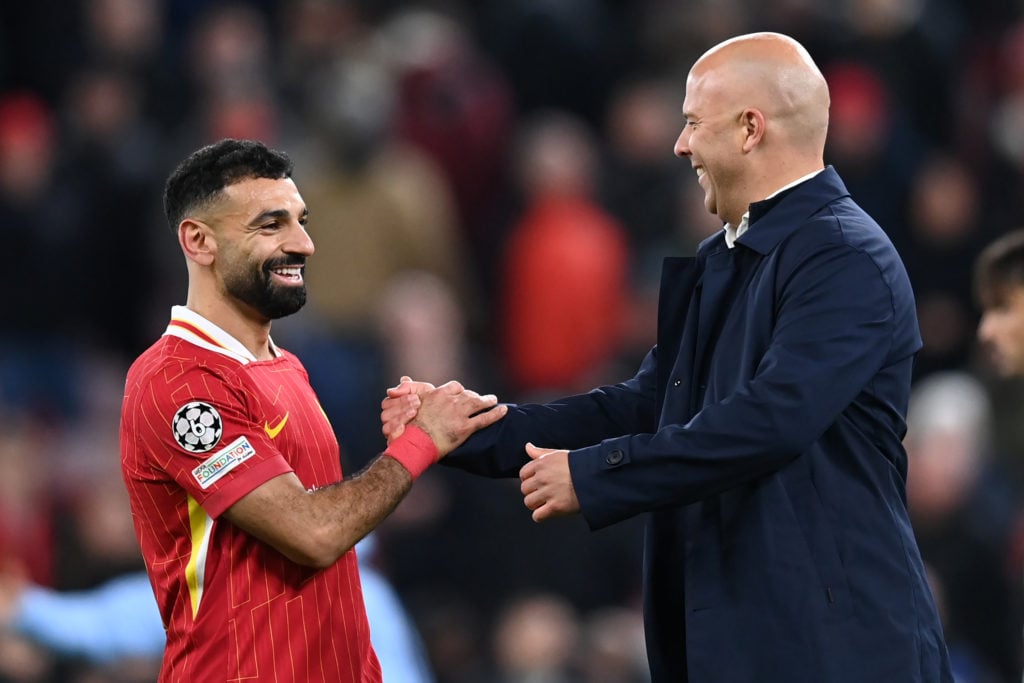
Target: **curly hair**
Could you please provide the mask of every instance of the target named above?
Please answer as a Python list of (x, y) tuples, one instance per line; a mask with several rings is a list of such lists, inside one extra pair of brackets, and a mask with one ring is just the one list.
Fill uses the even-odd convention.
[(226, 187), (244, 179), (253, 178), (268, 178), (275, 179), (292, 177), (293, 164), (287, 154), (269, 148), (259, 141), (232, 139), (228, 138), (203, 147), (192, 153), (179, 164), (166, 181), (163, 198), (165, 215), (171, 230), (175, 231), (182, 220), (189, 214), (209, 204)]

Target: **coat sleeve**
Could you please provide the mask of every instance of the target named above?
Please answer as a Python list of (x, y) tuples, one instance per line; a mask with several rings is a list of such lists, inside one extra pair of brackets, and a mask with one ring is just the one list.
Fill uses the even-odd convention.
[(542, 405), (534, 404), (510, 405), (508, 414), (499, 422), (474, 434), (461, 446), (440, 462), (473, 473), (493, 477), (517, 476), (520, 468), (526, 463), (525, 444), (531, 442), (542, 447), (572, 449), (590, 446), (609, 438), (653, 430), (655, 423), (655, 404), (657, 351), (656, 347), (648, 353), (636, 375), (628, 381), (595, 389), (587, 393), (560, 399)]
[[(721, 401), (704, 406), (687, 424), (667, 423), (655, 432), (616, 437), (570, 453), (570, 471), (583, 514), (592, 528), (599, 528), (642, 512), (694, 502), (773, 472), (806, 451), (842, 414), (883, 366), (899, 359), (889, 359), (896, 322), (894, 293), (872, 257), (847, 245), (833, 243), (807, 255), (780, 286), (775, 299), (777, 315), (769, 343), (752, 377)], [(865, 420), (852, 412), (843, 419)]]

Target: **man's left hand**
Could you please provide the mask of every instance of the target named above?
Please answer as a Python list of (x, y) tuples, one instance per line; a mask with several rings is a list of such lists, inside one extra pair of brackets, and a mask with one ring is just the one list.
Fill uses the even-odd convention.
[(555, 517), (565, 516), (579, 512), (580, 507), (572, 482), (568, 462), (568, 450), (538, 448), (529, 442), (526, 446), (526, 452), (532, 460), (520, 469), (521, 489), (526, 507), (533, 511), (532, 518), (536, 522)]

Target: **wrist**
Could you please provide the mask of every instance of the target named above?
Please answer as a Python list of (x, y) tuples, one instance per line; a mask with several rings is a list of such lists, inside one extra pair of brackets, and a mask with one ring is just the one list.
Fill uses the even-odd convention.
[(395, 459), (408, 471), (415, 481), (429, 466), (438, 460), (439, 451), (429, 435), (419, 427), (412, 424), (408, 424), (401, 435), (392, 441), (383, 452)]

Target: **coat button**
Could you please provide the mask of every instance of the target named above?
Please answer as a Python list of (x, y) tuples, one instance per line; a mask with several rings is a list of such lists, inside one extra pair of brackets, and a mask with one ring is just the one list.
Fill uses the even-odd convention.
[(677, 379), (673, 381), (673, 386), (677, 387), (681, 385), (682, 381), (679, 379)]
[(622, 451), (618, 449), (616, 449), (607, 454), (605, 459), (607, 464), (612, 465), (616, 465), (620, 463), (623, 459), (624, 455)]

